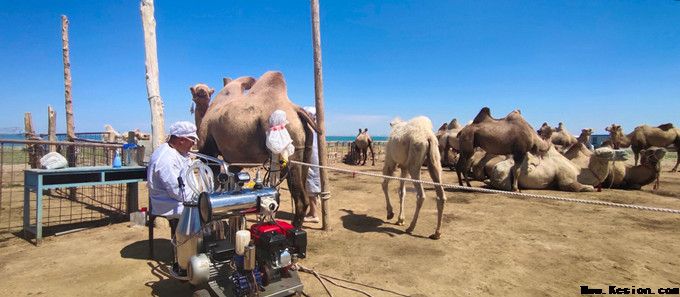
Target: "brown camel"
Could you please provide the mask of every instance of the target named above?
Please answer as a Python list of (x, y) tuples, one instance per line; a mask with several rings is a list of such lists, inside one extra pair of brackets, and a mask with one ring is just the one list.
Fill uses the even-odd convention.
[(452, 170), (457, 161), (458, 155), (458, 141), (457, 134), (462, 130), (463, 126), (459, 124), (456, 118), (453, 118), (446, 126), (442, 131), (441, 127), (438, 133), (437, 137), (439, 144), (439, 150), (442, 157), (442, 166), (446, 167), (450, 167)]
[(544, 140), (549, 141), (555, 146), (558, 151), (562, 152), (570, 147), (577, 142), (578, 142), (577, 138), (567, 131), (562, 122), (558, 123), (558, 127), (554, 128), (550, 127), (547, 123), (544, 122), (537, 132), (539, 133)]
[(205, 115), (208, 109), (210, 103), (211, 97), (215, 90), (202, 83), (200, 83), (190, 88), (192, 96), (192, 107), (191, 112), (194, 113), (196, 126), (200, 129), (201, 120)]
[[(225, 80), (226, 84), (219, 92), (207, 108), (203, 118), (196, 118), (199, 138), (199, 152), (213, 156), (221, 155), (227, 163), (263, 163), (270, 158), (271, 153), (266, 146), (267, 131), (269, 130), (269, 117), (276, 110), (284, 111), (289, 122), (285, 127), (289, 133), (295, 149), (289, 160), (308, 162), (311, 156), (313, 139), (313, 130), (317, 130), (314, 123), (303, 109), (291, 102), (287, 95), (286, 84), (282, 73), (269, 71), (256, 80), (251, 77), (242, 77), (235, 80)], [(289, 163), (285, 167), (288, 186), (295, 205), (294, 226), (301, 227), (309, 202), (304, 183), (308, 167)], [(205, 100), (197, 103), (197, 110), (204, 108)]]
[[(410, 175), (411, 179), (420, 180), (421, 164), (426, 163), (430, 175), (434, 183), (441, 183), (442, 169), (440, 163), (440, 156), (437, 147), (437, 140), (432, 129), (432, 122), (426, 117), (420, 116), (405, 122), (397, 119), (390, 123), (392, 128), (386, 147), (385, 160), (382, 173), (387, 176), (393, 176), (397, 167), (401, 168), (401, 177), (405, 178)], [(434, 186), (437, 196), (437, 207), (438, 215), (435, 233), (430, 235), (430, 239), (439, 239), (441, 235), (440, 231), (444, 206), (446, 199), (442, 186)], [(413, 182), (417, 193), (416, 208), (414, 216), (406, 232), (411, 233), (415, 228), (419, 213), (425, 198), (425, 192), (422, 183)], [(400, 202), (399, 215), (397, 225), (404, 225), (404, 198), (406, 193), (405, 182), (400, 180), (399, 194)], [(382, 183), (382, 188), (386, 199), (387, 219), (391, 219), (395, 216), (390, 201), (388, 187), (390, 180), (386, 178)]]
[(550, 149), (550, 144), (539, 137), (529, 123), (523, 118), (518, 110), (509, 113), (504, 119), (492, 119), (489, 107), (483, 107), (471, 124), (462, 129), (458, 135), (460, 156), (456, 165), (456, 169), (460, 185), (463, 185), (462, 174), (468, 187), (471, 186), (468, 179), (468, 173), (470, 166), (470, 159), (476, 147), (481, 148), (489, 154), (500, 155), (512, 155), (514, 163), (510, 178), (511, 190), (518, 191), (518, 184), (519, 168), (529, 152), (541, 157)]
[[(670, 122), (657, 127), (653, 127), (646, 125), (637, 126), (630, 134), (625, 135), (621, 126), (613, 124), (609, 127), (604, 129), (610, 133), (610, 138), (612, 146), (616, 149), (630, 146), (633, 151), (636, 165), (638, 164), (639, 155), (642, 150), (653, 146), (658, 147), (667, 147), (673, 144), (676, 148), (680, 148), (680, 129), (674, 127)], [(676, 163), (671, 172), (676, 171), (680, 162), (680, 158), (676, 158)]]
[(639, 189), (643, 186), (656, 181), (654, 188), (658, 188), (658, 180), (661, 169), (661, 162), (667, 151), (665, 148), (657, 147), (650, 147), (640, 152), (640, 165), (631, 165), (620, 162), (615, 163), (607, 178), (602, 184), (606, 187), (625, 189)]
[(371, 136), (367, 133), (368, 129), (367, 127), (363, 132), (359, 128), (359, 133), (355, 139), (354, 143), (358, 153), (357, 166), (363, 160), (362, 166), (365, 165), (367, 158), (367, 153), (369, 149), (371, 153), (372, 166), (375, 166), (375, 160), (373, 148), (372, 144), (373, 142)]
[(591, 155), (592, 155), (592, 145), (590, 142), (590, 138), (592, 134), (592, 128), (582, 129), (580, 136), (577, 138), (578, 142), (577, 142), (567, 149), (563, 154), (565, 157), (580, 167), (583, 168), (587, 166)]

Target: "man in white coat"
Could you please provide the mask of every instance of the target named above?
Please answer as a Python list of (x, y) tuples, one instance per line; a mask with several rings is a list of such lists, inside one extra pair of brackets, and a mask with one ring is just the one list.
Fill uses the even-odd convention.
[(155, 149), (150, 159), (147, 170), (147, 185), (149, 192), (151, 212), (152, 215), (163, 216), (169, 220), (172, 234), (174, 235), (176, 227), (183, 209), (183, 203), (185, 199), (179, 187), (178, 177), (182, 176), (186, 170), (190, 165), (191, 160), (188, 153), (191, 148), (198, 140), (196, 132), (196, 127), (193, 123), (186, 121), (179, 121), (170, 126), (168, 141)]
[[(309, 167), (306, 180), (306, 187), (308, 195), (310, 198), (309, 209), (304, 219), (305, 222), (316, 223), (320, 221), (318, 216), (319, 202), (319, 195), (321, 191), (320, 178), (320, 171), (318, 167)], [(319, 164), (318, 151), (317, 134), (313, 130), (313, 137), (312, 155), (309, 163), (317, 165)], [(314, 120), (316, 120), (316, 111), (315, 107), (308, 106), (303, 108), (310, 116)]]

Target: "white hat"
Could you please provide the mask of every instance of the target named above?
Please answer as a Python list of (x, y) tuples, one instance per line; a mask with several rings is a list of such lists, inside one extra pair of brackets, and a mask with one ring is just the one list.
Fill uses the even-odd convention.
[(313, 106), (306, 106), (302, 108), (308, 113), (314, 116), (316, 115), (316, 108)]
[(197, 129), (195, 125), (195, 124), (192, 123), (187, 121), (179, 121), (175, 123), (173, 123), (170, 127), (170, 129), (169, 134), (178, 137), (193, 137), (197, 139), (198, 139), (197, 132), (196, 134)]

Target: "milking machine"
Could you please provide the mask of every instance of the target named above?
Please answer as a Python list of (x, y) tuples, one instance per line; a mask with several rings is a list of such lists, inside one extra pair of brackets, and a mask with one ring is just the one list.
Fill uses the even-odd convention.
[[(279, 194), (277, 189), (261, 179), (258, 171), (253, 181), (247, 172), (230, 173), (228, 164), (216, 158), (200, 154), (193, 154), (196, 158), (186, 172), (178, 180), (181, 191), (185, 191), (187, 198), (173, 240), (175, 263), (171, 270), (171, 275), (176, 279), (187, 281), (199, 290), (195, 294), (208, 294), (207, 289), (215, 296), (285, 296), (302, 293), (303, 286), (296, 271), (291, 268), (296, 261), (306, 256), (307, 237), (305, 231), (295, 228), (286, 222), (274, 218), (279, 205)], [(257, 222), (246, 229), (246, 214), (257, 214)], [(220, 167), (221, 171), (217, 176), (217, 183), (210, 165)]]

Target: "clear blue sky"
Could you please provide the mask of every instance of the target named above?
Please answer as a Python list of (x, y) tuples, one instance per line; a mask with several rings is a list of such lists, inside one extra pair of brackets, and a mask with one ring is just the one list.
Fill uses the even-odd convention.
[[(609, 123), (621, 123), (627, 132), (640, 123), (658, 124), (671, 121), (680, 126), (680, 1), (663, 0), (643, 1), (321, 1), (321, 26), (328, 135), (353, 135), (358, 128), (368, 127), (372, 135), (387, 135), (391, 118), (427, 115), (436, 127), (455, 116), (464, 122), (473, 118), (482, 106), (489, 106), (498, 118), (519, 107), (532, 125), (563, 121), (574, 134), (584, 127), (592, 127), (600, 134)], [(58, 131), (65, 131), (60, 14), (70, 18), (70, 42), (76, 131), (101, 131), (107, 122), (120, 131), (136, 128), (150, 131), (150, 111), (146, 97), (143, 37), (138, 1), (2, 1), (0, 16), (0, 95), (4, 104), (0, 111), (0, 129), (23, 126), (23, 112), (31, 112), (39, 132), (47, 130), (47, 104), (57, 109)], [(219, 90), (222, 77), (259, 76), (268, 70), (282, 70), (288, 83), (289, 97), (300, 106), (314, 103), (310, 12), (309, 1), (247, 1), (156, 1), (156, 11), (161, 94), (165, 105), (166, 127), (175, 120), (191, 120), (189, 86), (201, 81)]]

